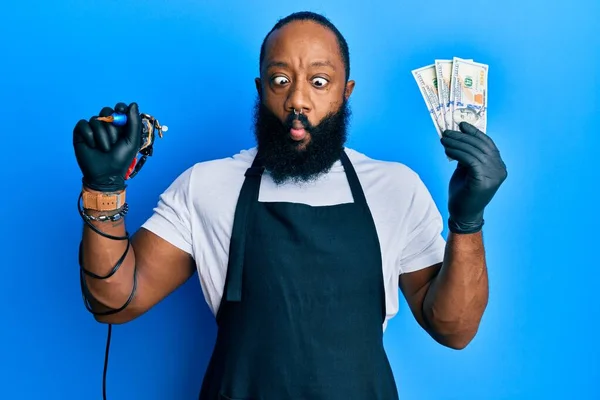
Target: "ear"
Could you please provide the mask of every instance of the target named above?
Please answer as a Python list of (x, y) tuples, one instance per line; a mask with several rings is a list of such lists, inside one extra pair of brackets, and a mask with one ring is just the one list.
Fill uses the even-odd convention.
[(344, 95), (346, 100), (348, 100), (354, 89), (355, 85), (355, 81), (351, 80), (349, 80), (346, 85), (345, 91)]
[(255, 84), (257, 92), (260, 96), (261, 92), (261, 81), (259, 77), (255, 78)]

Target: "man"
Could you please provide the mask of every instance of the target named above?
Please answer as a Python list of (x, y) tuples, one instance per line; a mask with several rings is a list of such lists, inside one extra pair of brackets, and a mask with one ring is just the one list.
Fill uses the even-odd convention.
[[(487, 276), (481, 232), (484, 209), (506, 177), (505, 167), (492, 140), (466, 123), (461, 125), (461, 132), (447, 131), (442, 139), (447, 154), (459, 163), (450, 185), (448, 241), (440, 235), (444, 223), (429, 193), (417, 175), (403, 164), (374, 160), (345, 146), (349, 99), (356, 83), (349, 78), (348, 46), (339, 31), (324, 17), (311, 13), (295, 13), (280, 21), (266, 37), (260, 54), (260, 75), (256, 80), (257, 97), (255, 127), (257, 147), (228, 158), (198, 163), (179, 176), (161, 197), (153, 215), (134, 236), (128, 248), (126, 230), (122, 217), (115, 222), (92, 221), (83, 233), (82, 264), (88, 273), (85, 281), (96, 312), (98, 322), (121, 324), (140, 316), (182, 284), (197, 270), (205, 297), (216, 317), (219, 332), (200, 395), (201, 400), (232, 399), (397, 399), (398, 393), (382, 342), (386, 322), (398, 311), (398, 283), (418, 323), (440, 344), (462, 350), (474, 337), (488, 300)], [(103, 117), (116, 111), (128, 115), (127, 125), (119, 127), (94, 119), (79, 121), (74, 132), (75, 152), (83, 174), (84, 213), (93, 216), (118, 214), (124, 201), (126, 172), (140, 145), (141, 123), (137, 104), (118, 104), (99, 113)]]

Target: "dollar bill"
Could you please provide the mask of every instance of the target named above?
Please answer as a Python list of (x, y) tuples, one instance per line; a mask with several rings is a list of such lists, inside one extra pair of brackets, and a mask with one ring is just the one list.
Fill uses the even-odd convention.
[[(436, 77), (439, 103), (441, 106), (441, 113), (445, 129), (451, 129), (452, 117), (450, 99), (450, 95), (452, 71), (453, 59), (443, 59), (441, 60), (435, 60)], [(473, 61), (471, 58), (469, 61)]]
[(442, 107), (439, 101), (439, 97), (437, 87), (438, 84), (436, 74), (435, 64), (431, 64), (411, 71), (421, 93), (437, 132), (440, 137), (442, 136), (442, 132), (445, 128), (442, 113)]
[(485, 133), (487, 127), (488, 69), (488, 65), (456, 57), (453, 57), (452, 64), (452, 71), (450, 81), (450, 97), (445, 120), (448, 129), (457, 130), (460, 122), (465, 121), (476, 127), (480, 130)]
[(448, 129), (451, 116), (448, 112), (450, 105), (450, 83), (452, 71), (452, 60), (435, 60), (435, 66), (438, 95), (438, 100), (441, 107), (442, 121), (444, 125), (444, 129)]

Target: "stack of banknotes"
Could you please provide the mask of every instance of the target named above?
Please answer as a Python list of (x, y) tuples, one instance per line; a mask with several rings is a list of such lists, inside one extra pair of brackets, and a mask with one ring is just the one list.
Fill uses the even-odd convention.
[(432, 64), (413, 70), (412, 74), (417, 83), (437, 132), (440, 137), (444, 130), (459, 130), (458, 124), (463, 121), (470, 123), (485, 133), (487, 126), (487, 103), (488, 65), (476, 62), (470, 59), (464, 59), (455, 57), (451, 60), (437, 60)]

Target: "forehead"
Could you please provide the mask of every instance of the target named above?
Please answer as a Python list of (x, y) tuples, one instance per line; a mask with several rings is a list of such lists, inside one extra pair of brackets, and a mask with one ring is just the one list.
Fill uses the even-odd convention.
[(273, 61), (290, 61), (303, 63), (318, 59), (322, 61), (327, 60), (342, 68), (343, 62), (341, 56), (339, 47), (336, 36), (331, 30), (319, 24), (312, 21), (294, 21), (271, 33), (265, 44), (265, 65)]

